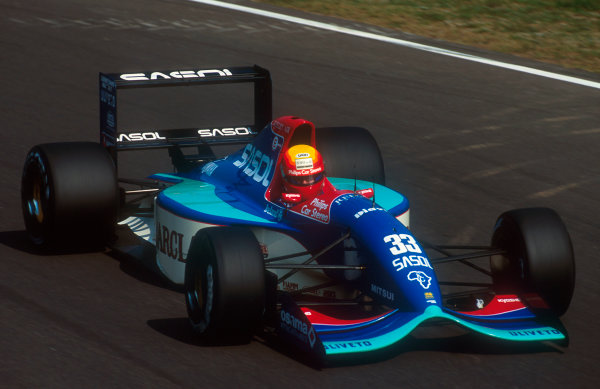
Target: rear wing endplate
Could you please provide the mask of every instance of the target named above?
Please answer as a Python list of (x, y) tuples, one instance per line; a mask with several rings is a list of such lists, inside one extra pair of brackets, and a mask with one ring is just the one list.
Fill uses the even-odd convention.
[[(118, 151), (186, 146), (224, 144), (247, 143), (264, 127), (270, 122), (272, 115), (272, 87), (269, 71), (254, 64), (254, 66), (196, 70), (197, 69), (157, 71), (133, 73), (99, 73), (100, 124), (100, 141), (109, 151), (116, 164)], [(246, 83), (254, 83), (254, 123), (215, 129), (188, 128), (184, 129), (149, 130), (145, 132), (124, 132), (119, 130), (117, 110), (118, 90), (125, 89), (217, 84)]]

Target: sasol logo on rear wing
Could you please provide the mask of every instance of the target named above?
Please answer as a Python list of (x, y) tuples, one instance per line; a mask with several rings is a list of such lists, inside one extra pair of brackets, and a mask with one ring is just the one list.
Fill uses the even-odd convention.
[(182, 141), (191, 141), (206, 138), (211, 138), (217, 140), (221, 138), (243, 137), (257, 135), (250, 127), (227, 127), (225, 128), (191, 129), (165, 130), (158, 131), (154, 130), (129, 132), (127, 130), (118, 134), (117, 139), (117, 143), (132, 142), (142, 142), (179, 143)]
[(181, 70), (166, 72), (157, 71), (145, 73), (136, 73), (120, 74), (119, 79), (126, 81), (135, 81), (156, 80), (165, 79), (163, 80), (197, 78), (212, 77), (225, 77), (234, 75), (229, 69), (209, 69), (207, 70)]
[[(100, 128), (100, 142), (106, 147), (118, 167), (117, 155), (119, 151), (192, 146), (227, 144), (245, 144), (272, 121), (272, 90), (270, 74), (268, 70), (256, 65), (235, 67), (177, 68), (170, 70), (156, 70), (136, 72), (99, 73)], [(198, 127), (183, 129), (155, 129), (151, 128), (125, 129), (119, 126), (118, 103), (120, 90), (143, 89), (157, 87), (166, 87), (236, 84), (250, 83), (254, 86), (248, 96), (254, 100), (254, 117), (251, 124), (245, 118), (242, 126), (218, 127), (210, 127), (206, 124), (191, 124)], [(244, 87), (240, 89), (234, 88), (235, 92), (248, 92), (248, 88)], [(229, 117), (226, 106), (222, 112), (223, 117)]]
[(251, 127), (231, 127), (227, 128), (218, 129), (220, 128), (208, 129), (201, 129), (197, 130), (200, 137), (228, 137), (239, 136), (256, 135), (256, 132), (252, 131)]
[(120, 133), (117, 138), (117, 142), (121, 143), (124, 142), (132, 142), (153, 141), (160, 141), (167, 140), (167, 137), (161, 136), (159, 132), (155, 131), (153, 132), (136, 132)]

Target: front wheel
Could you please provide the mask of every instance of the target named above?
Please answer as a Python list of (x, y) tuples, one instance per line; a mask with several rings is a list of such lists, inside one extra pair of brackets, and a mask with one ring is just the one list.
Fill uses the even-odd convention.
[(502, 214), (497, 220), (492, 239), (492, 246), (498, 248), (506, 250), (507, 254), (491, 256), (491, 268), (494, 286), (497, 292), (537, 293), (541, 296), (552, 311), (559, 316), (563, 315), (569, 307), (573, 294), (575, 282), (575, 266), (572, 245), (568, 232), (564, 224), (556, 212), (548, 208), (528, 208), (509, 211)]
[(250, 230), (239, 227), (208, 227), (200, 230), (192, 239), (185, 269), (185, 295), (188, 314), (192, 326), (202, 340), (209, 342), (248, 342), (256, 330), (262, 322), (265, 309), (265, 293), (266, 285), (264, 261), (261, 249), (254, 235)]

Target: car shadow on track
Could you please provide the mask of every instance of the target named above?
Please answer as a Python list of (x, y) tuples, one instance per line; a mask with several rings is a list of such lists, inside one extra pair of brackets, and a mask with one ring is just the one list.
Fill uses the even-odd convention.
[[(148, 326), (160, 333), (173, 339), (189, 345), (200, 347), (218, 348), (234, 346), (242, 346), (249, 343), (248, 341), (241, 341), (234, 337), (227, 339), (222, 339), (217, 343), (201, 341), (191, 326), (188, 318), (167, 318), (165, 319), (155, 319), (147, 321)], [(312, 356), (299, 351), (295, 348), (285, 343), (281, 342), (277, 336), (270, 334), (255, 335), (251, 342), (257, 342), (270, 348), (287, 357), (314, 369), (320, 369), (323, 365)]]
[(43, 253), (32, 244), (30, 242), (28, 238), (26, 230), (21, 231), (4, 231), (0, 232), (0, 243), (4, 245), (12, 248), (19, 251), (34, 255), (43, 255)]
[(183, 287), (175, 285), (160, 275), (158, 271), (127, 255), (114, 250), (109, 250), (105, 254), (120, 263), (120, 270), (139, 281), (161, 288), (178, 292), (183, 293)]
[(189, 319), (186, 317), (184, 318), (173, 318), (148, 320), (147, 323), (149, 327), (162, 334), (180, 342), (201, 347), (217, 347), (238, 346), (248, 344), (249, 340), (241, 340), (235, 337), (224, 339), (220, 339), (218, 343), (205, 341), (200, 340), (190, 323)]
[(43, 257), (48, 257), (64, 255), (69, 255), (97, 253), (104, 253), (107, 257), (119, 262), (120, 266), (120, 270), (139, 281), (162, 288), (179, 292), (182, 292), (182, 288), (171, 283), (159, 274), (156, 270), (147, 268), (148, 266), (125, 254), (103, 247), (94, 248), (73, 246), (73, 247), (58, 249), (41, 248), (33, 244), (29, 239), (27, 231), (23, 230), (18, 231), (4, 231), (0, 232), (0, 243), (15, 250), (34, 256)]
[(176, 318), (158, 319), (148, 320), (147, 323), (149, 327), (162, 334), (180, 342), (191, 345), (201, 345), (194, 333), (193, 329), (187, 317), (183, 317), (181, 318)]
[(19, 251), (32, 255), (41, 256), (52, 256), (59, 255), (80, 254), (94, 252), (103, 251), (103, 248), (91, 249), (88, 247), (79, 247), (74, 244), (68, 248), (57, 249), (47, 248), (40, 248), (32, 243), (29, 238), (26, 230), (18, 230), (14, 231), (4, 231), (0, 232), (0, 243)]

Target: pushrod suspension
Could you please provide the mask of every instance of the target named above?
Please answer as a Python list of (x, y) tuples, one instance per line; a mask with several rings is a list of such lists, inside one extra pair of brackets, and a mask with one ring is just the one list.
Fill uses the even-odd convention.
[[(349, 237), (350, 237), (350, 231), (349, 231), (338, 239), (302, 263), (301, 265), (307, 265), (314, 261), (319, 257), (324, 254)], [(287, 279), (299, 271), (298, 265), (294, 265), (294, 268), (289, 272), (284, 275), (278, 279), (278, 283), (280, 283)]]
[[(492, 276), (491, 272), (479, 266), (467, 261), (467, 259), (472, 259), (507, 253), (504, 250), (496, 249), (484, 246), (437, 246), (427, 242), (421, 241), (424, 245), (446, 256), (446, 257), (431, 259), (432, 264), (439, 264), (457, 261), (480, 272), (489, 276)], [(447, 251), (451, 249), (476, 250), (484, 250), (460, 255), (453, 255)]]

